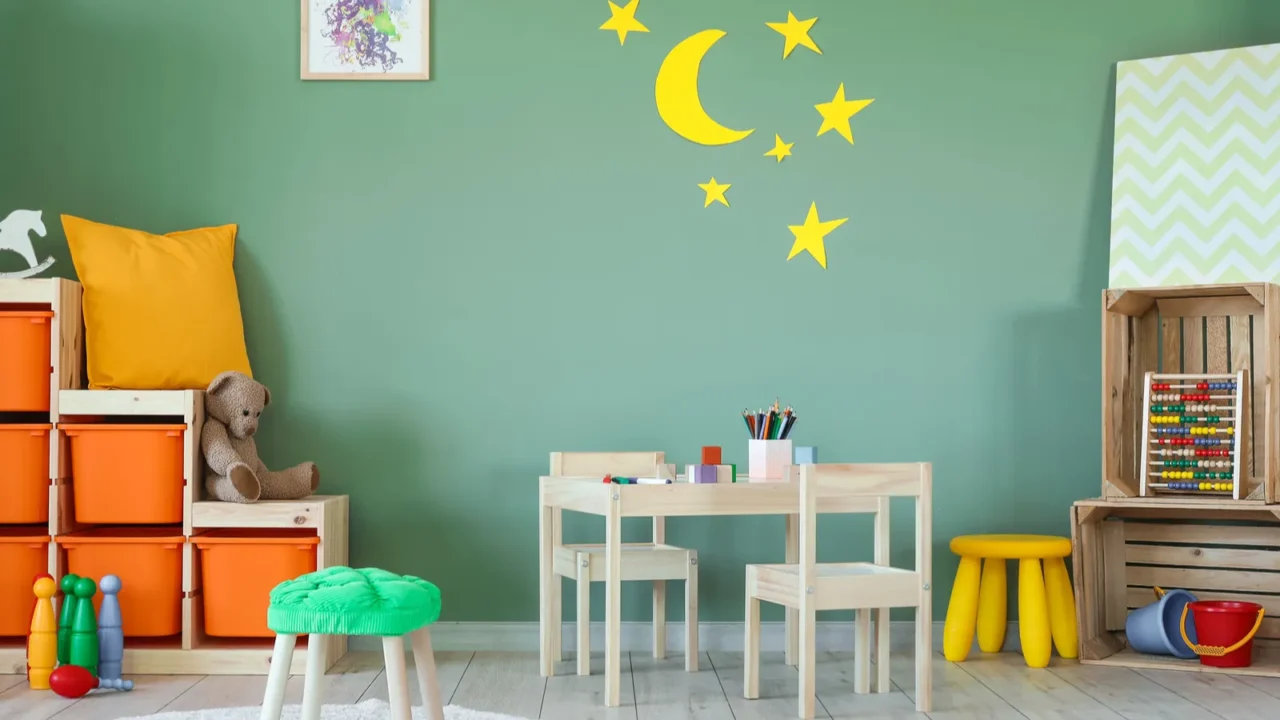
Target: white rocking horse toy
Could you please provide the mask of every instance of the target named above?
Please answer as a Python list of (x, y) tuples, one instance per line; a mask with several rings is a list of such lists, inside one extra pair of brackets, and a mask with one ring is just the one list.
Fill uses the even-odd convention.
[(42, 212), (30, 210), (15, 210), (0, 222), (0, 251), (9, 250), (23, 257), (29, 267), (25, 270), (9, 272), (0, 272), (0, 278), (9, 278), (18, 279), (31, 277), (50, 267), (55, 260), (51, 255), (42, 262), (38, 262), (29, 235), (33, 231), (40, 237), (45, 237), (47, 230), (42, 220)]

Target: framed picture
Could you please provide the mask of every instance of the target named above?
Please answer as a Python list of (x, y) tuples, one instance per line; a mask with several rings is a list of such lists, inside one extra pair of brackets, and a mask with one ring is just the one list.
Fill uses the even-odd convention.
[(301, 37), (301, 78), (306, 80), (429, 80), (429, 32), (430, 0), (302, 0)]

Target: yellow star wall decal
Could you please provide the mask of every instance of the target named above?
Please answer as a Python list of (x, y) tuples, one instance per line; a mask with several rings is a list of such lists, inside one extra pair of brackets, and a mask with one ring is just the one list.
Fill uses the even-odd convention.
[(766, 22), (767, 26), (784, 36), (785, 40), (783, 59), (787, 58), (797, 46), (803, 46), (820, 55), (823, 53), (808, 34), (816, 21), (817, 17), (802, 21), (798, 20), (793, 13), (789, 12), (787, 22)]
[(708, 183), (697, 185), (706, 192), (704, 207), (708, 207), (714, 202), (719, 202), (726, 206), (730, 206), (724, 194), (731, 186), (731, 184), (718, 184), (713, 176)]
[(764, 154), (767, 157), (776, 157), (778, 163), (781, 163), (784, 158), (792, 154), (791, 149), (794, 143), (784, 143), (780, 135), (775, 134), (775, 146)]
[(825, 236), (846, 222), (848, 218), (825, 221), (820, 221), (816, 203), (812, 203), (803, 225), (797, 226), (793, 225), (789, 227), (795, 238), (787, 260), (790, 260), (802, 252), (808, 251), (823, 269), (827, 268), (825, 245)]
[(646, 33), (650, 31), (634, 17), (638, 7), (639, 0), (631, 0), (626, 6), (620, 7), (610, 0), (609, 5), (612, 17), (600, 26), (599, 30), (616, 30), (621, 45), (625, 44), (626, 34), (630, 32)]
[(849, 121), (851, 117), (859, 112), (872, 103), (873, 99), (858, 100), (850, 101), (846, 99), (844, 84), (841, 83), (832, 101), (814, 105), (823, 118), (823, 122), (817, 134), (819, 136), (831, 130), (835, 130), (851, 144), (854, 142)]

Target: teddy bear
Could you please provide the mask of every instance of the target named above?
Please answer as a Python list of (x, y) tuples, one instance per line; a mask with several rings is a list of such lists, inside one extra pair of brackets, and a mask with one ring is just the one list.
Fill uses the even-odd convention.
[(258, 500), (286, 500), (299, 499), (313, 494), (319, 485), (319, 471), (313, 462), (305, 462), (282, 471), (270, 471), (259, 458), (254, 439), (262, 410), (270, 404), (270, 392), (264, 385), (239, 372), (224, 372), (213, 378), (205, 393), (206, 416), (201, 436), (201, 446), (206, 462), (205, 488), (214, 499), (229, 502), (252, 503)]

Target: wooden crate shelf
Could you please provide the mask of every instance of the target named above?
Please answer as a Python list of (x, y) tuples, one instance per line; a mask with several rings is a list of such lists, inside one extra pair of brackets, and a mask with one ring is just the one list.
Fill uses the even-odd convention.
[[(1280, 504), (1277, 485), (1280, 474), (1280, 363), (1280, 284), (1251, 283), (1232, 285), (1180, 286), (1140, 289), (1113, 289), (1104, 291), (1102, 317), (1103, 497), (1113, 499), (1138, 498), (1142, 455), (1143, 379), (1145, 373), (1226, 373), (1248, 370), (1250, 398), (1249, 438), (1242, 439), (1242, 498), (1232, 504)], [(1160, 498), (1164, 502), (1220, 503), (1221, 496), (1200, 499), (1183, 497)]]
[[(1212, 503), (1193, 500), (1141, 498), (1105, 499), (1078, 501), (1071, 509), (1074, 575), (1081, 662), (1091, 664), (1280, 677), (1280, 568), (1280, 506), (1246, 505), (1227, 499)], [(1155, 587), (1185, 589), (1204, 600), (1244, 600), (1262, 605), (1268, 613), (1255, 642), (1254, 661), (1251, 668), (1221, 670), (1203, 666), (1198, 661), (1138, 654), (1128, 647), (1123, 629), (1129, 612), (1155, 601)]]

